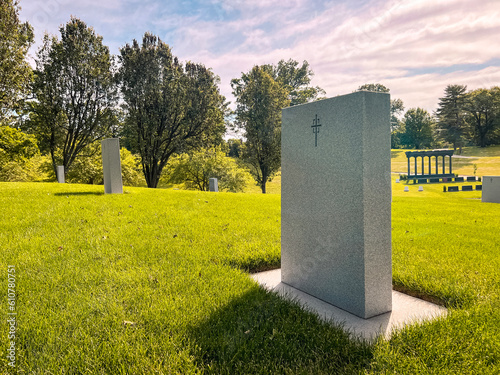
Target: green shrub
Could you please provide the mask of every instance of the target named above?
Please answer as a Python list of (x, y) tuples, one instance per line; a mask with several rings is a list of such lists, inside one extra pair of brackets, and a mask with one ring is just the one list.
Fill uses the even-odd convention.
[(219, 191), (235, 192), (239, 192), (243, 191), (252, 178), (248, 171), (238, 166), (236, 161), (232, 157), (227, 157), (220, 146), (215, 148), (203, 149), (190, 155), (185, 154), (175, 157), (168, 165), (166, 178), (170, 183), (179, 184), (183, 184), (185, 188), (204, 191), (209, 191), (209, 178), (218, 178)]

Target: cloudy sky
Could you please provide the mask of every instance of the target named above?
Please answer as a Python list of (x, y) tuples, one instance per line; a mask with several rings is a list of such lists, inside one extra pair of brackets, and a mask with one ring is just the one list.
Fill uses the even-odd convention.
[(258, 64), (276, 63), (281, 59), (307, 60), (315, 74), (312, 83), (325, 89), (328, 97), (349, 93), (365, 83), (379, 82), (390, 88), (392, 98), (402, 98), (406, 109), (419, 106), (431, 111), (435, 110), (439, 98), (447, 84), (465, 84), (470, 89), (500, 85), (500, 0), (277, 0), (20, 0), (22, 19), (30, 22), (34, 27), (38, 44), (31, 50), (34, 56), (45, 31), (59, 36), (59, 26), (69, 21), (71, 15), (78, 17), (94, 28), (115, 55), (119, 53), (119, 48), (135, 39), (140, 40), (145, 31), (151, 31), (172, 47), (173, 53), (183, 61), (189, 60), (205, 64), (221, 77), (221, 91), (229, 100), (235, 101), (231, 94), (230, 81)]

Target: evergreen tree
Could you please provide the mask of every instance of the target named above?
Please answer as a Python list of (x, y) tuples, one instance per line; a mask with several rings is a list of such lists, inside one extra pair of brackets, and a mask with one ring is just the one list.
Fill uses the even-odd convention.
[(461, 85), (449, 85), (446, 87), (444, 97), (440, 98), (436, 115), (438, 121), (437, 125), (439, 130), (439, 136), (447, 142), (453, 144), (454, 150), (464, 145), (464, 141), (466, 129), (465, 116), (466, 115), (465, 108), (466, 92), (467, 86)]

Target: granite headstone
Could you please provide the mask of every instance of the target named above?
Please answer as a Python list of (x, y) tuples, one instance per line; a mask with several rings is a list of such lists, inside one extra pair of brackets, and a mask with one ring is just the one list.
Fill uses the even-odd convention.
[(500, 176), (484, 176), (482, 179), (482, 202), (496, 203), (500, 203)]
[(354, 93), (283, 109), (282, 124), (282, 250), (281, 266), (282, 282), (365, 319), (391, 311), (392, 305), (391, 217), (390, 138), (390, 96), (385, 93), (361, 91)]
[(123, 188), (121, 167), (119, 138), (109, 138), (101, 141), (102, 152), (103, 172), (104, 186), (106, 194), (123, 194)]
[(64, 166), (60, 165), (58, 167), (57, 165), (57, 170), (56, 175), (57, 173), (57, 179), (58, 183), (65, 183)]

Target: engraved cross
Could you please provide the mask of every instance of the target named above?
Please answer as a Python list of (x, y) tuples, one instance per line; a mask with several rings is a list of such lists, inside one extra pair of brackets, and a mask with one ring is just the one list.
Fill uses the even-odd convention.
[(318, 128), (322, 126), (320, 123), (320, 119), (319, 119), (317, 114), (316, 114), (314, 119), (313, 120), (313, 124), (311, 127), (313, 128), (313, 132), (315, 135), (315, 147), (317, 147), (317, 136), (319, 132), (320, 129)]

